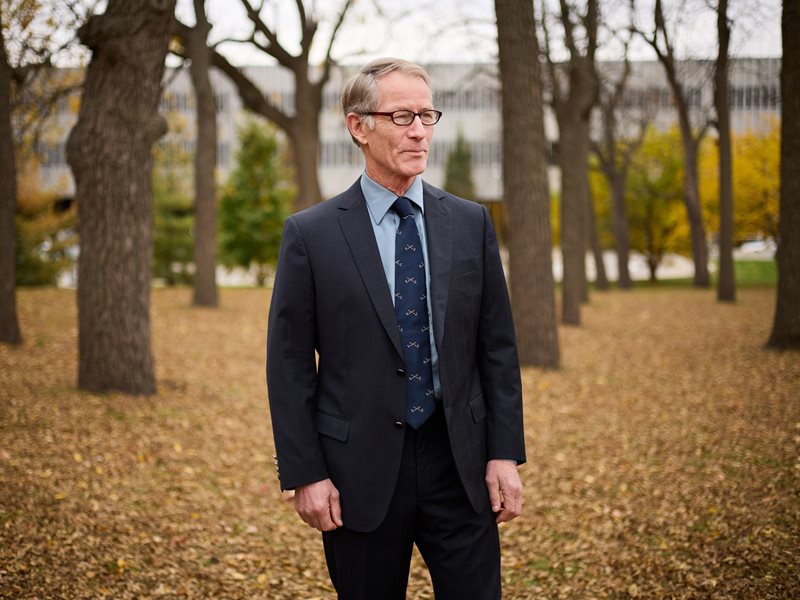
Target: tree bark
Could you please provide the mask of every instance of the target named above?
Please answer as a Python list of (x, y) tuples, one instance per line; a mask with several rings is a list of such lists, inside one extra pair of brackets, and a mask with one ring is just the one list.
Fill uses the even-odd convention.
[[(292, 143), (292, 155), (295, 168), (295, 175), (298, 186), (298, 193), (295, 200), (295, 210), (301, 210), (321, 201), (322, 195), (318, 175), (318, 161), (320, 141), (319, 120), (319, 114), (321, 110), (321, 87), (317, 90), (317, 86), (311, 84), (304, 78), (296, 78), (296, 102), (297, 114), (306, 115), (302, 118), (294, 119), (289, 130), (289, 136)], [(305, 65), (304, 73), (309, 69)]]
[(150, 288), (152, 261), (152, 146), (166, 131), (166, 120), (157, 113), (169, 36), (169, 27), (176, 0), (110, 0), (104, 14), (91, 17), (79, 31), (80, 41), (92, 50), (78, 121), (67, 141), (67, 155), (76, 183), (80, 244), (78, 287), (79, 362), (78, 383), (80, 388), (93, 391), (116, 390), (133, 394), (152, 394), (156, 390), (150, 331)]
[(559, 161), (561, 173), (561, 243), (563, 267), (562, 288), (562, 323), (576, 325), (580, 325), (580, 306), (583, 296), (586, 279), (585, 270), (585, 260), (587, 244), (585, 240), (588, 188), (586, 173), (588, 162), (588, 139), (584, 134), (580, 115), (562, 115), (559, 119)]
[(587, 221), (592, 252), (595, 264), (596, 273), (595, 282), (595, 289), (605, 291), (609, 289), (609, 284), (604, 264), (602, 248), (600, 244), (599, 234), (594, 203), (591, 187), (587, 183)]
[(218, 303), (218, 292), (216, 280), (216, 188), (215, 175), (217, 156), (217, 137), (216, 104), (210, 80), (211, 54), (206, 42), (211, 28), (206, 16), (203, 0), (194, 0), (196, 23), (187, 40), (187, 53), (191, 59), (190, 72), (196, 99), (196, 121), (197, 139), (194, 161), (195, 205), (194, 272), (193, 302), (194, 306), (216, 307)]
[[(16, 164), (15, 160), (11, 117), (11, 70), (6, 53), (2, 27), (0, 25), (0, 342), (17, 345), (23, 343), (18, 320), (16, 297), (16, 265), (15, 220), (17, 205)], [(0, 24), (2, 24), (2, 5), (0, 5)]]
[(552, 239), (547, 172), (548, 159), (545, 135), (541, 75), (539, 64), (539, 50), (532, 4), (510, 0), (495, 0), (498, 32), (499, 60), (502, 88), (503, 154), (506, 158), (503, 162), (504, 197), (508, 207), (511, 297), (521, 364), (558, 369), (560, 358), (556, 320), (551, 251)]
[(730, 121), (728, 67), (729, 60), (728, 53), (730, 34), (730, 26), (727, 16), (728, 0), (720, 0), (717, 10), (718, 56), (715, 67), (714, 80), (714, 102), (717, 119), (719, 162), (719, 271), (717, 291), (718, 301), (734, 302), (736, 297), (733, 249), (734, 214), (732, 180), (732, 159)]
[[(573, 25), (573, 10), (565, 0), (560, 0), (561, 22), (564, 29), (564, 41), (570, 56), (563, 78), (551, 55), (548, 29), (544, 27), (546, 49), (545, 53), (549, 70), (553, 102), (559, 128), (559, 162), (561, 169), (561, 242), (563, 266), (562, 289), (562, 323), (580, 325), (580, 303), (588, 300), (588, 287), (586, 282), (585, 257), (589, 247), (587, 209), (588, 187), (589, 117), (598, 97), (599, 87), (594, 61), (599, 17), (598, 0), (588, 0), (585, 15), (578, 16), (584, 26), (586, 34), (586, 46), (582, 51), (576, 43)], [(561, 79), (566, 79), (566, 90), (561, 90)]]
[(781, 177), (779, 239), (777, 254), (778, 276), (776, 309), (772, 331), (767, 345), (779, 349), (800, 348), (800, 38), (797, 34), (800, 29), (800, 3), (784, 0), (782, 10), (783, 55), (781, 73)]
[(618, 276), (617, 286), (621, 289), (631, 289), (633, 285), (629, 270), (629, 259), (630, 246), (628, 226), (627, 209), (625, 202), (626, 174), (621, 173), (610, 178), (612, 209), (612, 225), (614, 232), (616, 255), (617, 253)]

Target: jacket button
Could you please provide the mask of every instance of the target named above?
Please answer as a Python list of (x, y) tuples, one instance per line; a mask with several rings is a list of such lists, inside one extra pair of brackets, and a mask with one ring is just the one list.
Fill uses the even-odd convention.
[(404, 427), (404, 423), (403, 422), (398, 420), (394, 422), (394, 426), (397, 428), (401, 429)]
[(406, 373), (404, 369), (400, 368), (399, 367), (396, 371), (396, 374), (399, 376), (405, 376)]

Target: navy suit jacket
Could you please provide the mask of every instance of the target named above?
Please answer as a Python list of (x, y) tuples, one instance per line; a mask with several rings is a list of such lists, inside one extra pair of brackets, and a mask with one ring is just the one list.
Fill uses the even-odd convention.
[[(403, 445), (406, 386), (403, 358), (393, 305), (363, 193), (358, 180), (347, 192), (292, 216), (285, 223), (268, 321), (267, 372), (269, 399), (282, 490), (329, 478), (339, 490), (344, 526), (357, 531), (372, 531), (384, 520), (397, 478)], [(487, 508), (488, 496), (484, 480), (487, 461), (495, 457), (525, 462), (520, 376), (511, 310), (494, 230), (485, 208), (424, 183), (424, 215), (427, 239), (434, 334), (438, 352), (442, 397), (438, 410), (444, 411), (454, 459), (466, 493), (476, 512)]]

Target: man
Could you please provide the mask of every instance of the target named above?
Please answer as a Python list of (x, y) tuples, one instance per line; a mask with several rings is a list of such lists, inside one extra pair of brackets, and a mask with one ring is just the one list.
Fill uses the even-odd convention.
[(516, 465), (525, 461), (519, 369), (510, 307), (496, 240), (486, 209), (477, 204), (457, 198), (422, 182), (434, 126), (442, 114), (434, 108), (428, 75), (417, 65), (398, 59), (379, 59), (367, 65), (346, 84), (342, 99), (348, 130), (365, 155), (365, 171), (356, 183), (341, 195), (290, 217), (285, 225), (269, 317), (267, 373), (271, 411), (282, 489), (295, 489), (295, 508), (305, 522), (321, 531), (329, 571), (340, 599), (404, 599), (412, 547), (416, 543), (429, 569), (437, 600), (491, 599), (500, 598), (500, 555), (497, 524), (514, 518), (521, 513), (521, 485)]

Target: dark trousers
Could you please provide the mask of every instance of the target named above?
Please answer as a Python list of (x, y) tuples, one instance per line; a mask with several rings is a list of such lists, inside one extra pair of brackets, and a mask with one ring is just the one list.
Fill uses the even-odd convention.
[(442, 409), (437, 411), (417, 431), (406, 425), (405, 441), (399, 476), (386, 519), (376, 530), (368, 533), (353, 532), (345, 527), (323, 534), (323, 543), (330, 576), (339, 598), (345, 600), (405, 600), (412, 548), (416, 544), (430, 572), (436, 600), (497, 600), (501, 597), (499, 536), (494, 514), (488, 509), (482, 513), (474, 513), (457, 474), (448, 438)]

